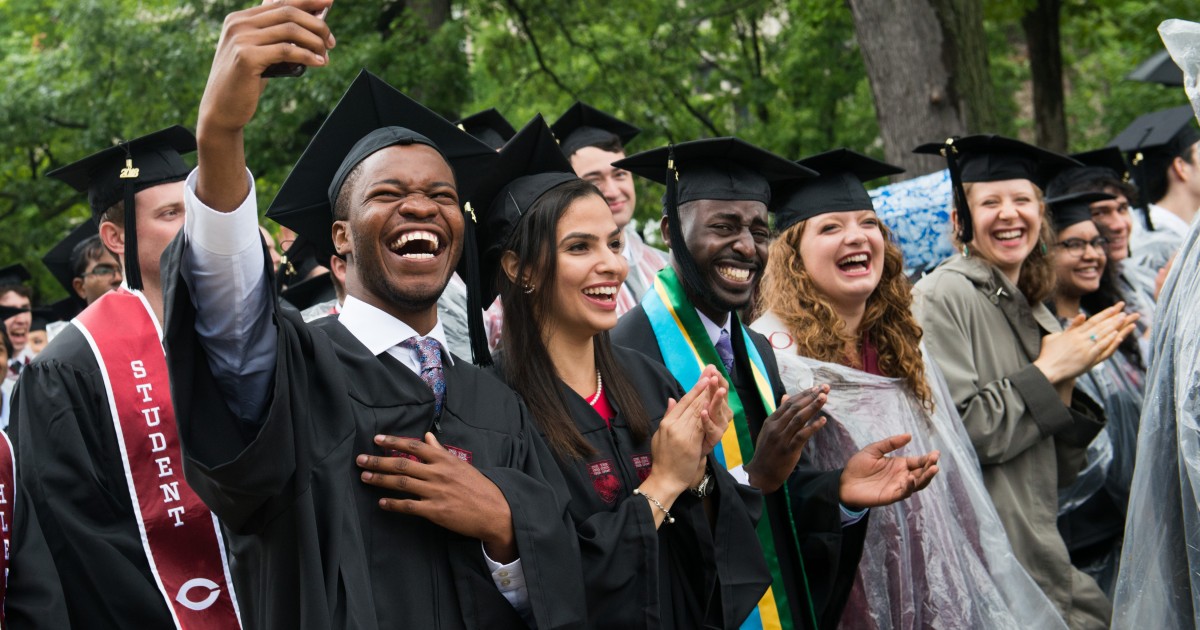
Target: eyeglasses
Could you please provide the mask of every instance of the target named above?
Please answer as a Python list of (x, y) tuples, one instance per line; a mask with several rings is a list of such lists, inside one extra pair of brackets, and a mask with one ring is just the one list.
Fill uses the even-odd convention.
[(1098, 237), (1089, 241), (1078, 238), (1073, 238), (1067, 239), (1058, 243), (1058, 247), (1065, 249), (1071, 256), (1078, 258), (1083, 256), (1086, 247), (1090, 246), (1098, 253), (1102, 255), (1106, 254), (1106, 247), (1109, 243), (1108, 239), (1102, 237)]
[(109, 278), (116, 274), (120, 273), (119, 268), (111, 265), (96, 265), (92, 270), (81, 274), (81, 277), (85, 278), (89, 276), (98, 276), (104, 278)]

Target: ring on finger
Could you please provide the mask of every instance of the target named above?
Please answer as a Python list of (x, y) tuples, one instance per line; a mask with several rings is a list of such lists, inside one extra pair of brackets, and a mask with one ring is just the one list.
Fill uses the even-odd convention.
[(1089, 336), (1090, 341), (1093, 343), (1097, 343), (1098, 341), (1098, 337), (1094, 334), (1093, 334)]

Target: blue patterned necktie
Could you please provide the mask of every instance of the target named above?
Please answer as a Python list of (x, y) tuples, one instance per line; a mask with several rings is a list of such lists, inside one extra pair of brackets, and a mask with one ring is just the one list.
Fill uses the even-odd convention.
[(732, 375), (734, 359), (729, 333), (722, 328), (719, 339), (715, 346), (717, 353), (725, 368), (727, 374)]
[(420, 366), (420, 377), (429, 387), (435, 396), (435, 418), (440, 418), (443, 406), (446, 388), (442, 360), (442, 350), (441, 345), (436, 339), (412, 337), (400, 343), (399, 347), (416, 350)]

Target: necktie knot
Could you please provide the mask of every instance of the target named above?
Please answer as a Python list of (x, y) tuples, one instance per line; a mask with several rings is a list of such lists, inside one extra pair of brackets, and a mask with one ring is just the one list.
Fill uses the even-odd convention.
[(436, 339), (412, 337), (400, 343), (399, 347), (416, 351), (420, 368), (420, 377), (433, 392), (435, 400), (435, 419), (440, 417), (443, 406), (446, 389), (442, 360), (442, 346)]
[(728, 374), (732, 375), (734, 359), (730, 337), (728, 331), (721, 329), (720, 336), (715, 346), (719, 357)]

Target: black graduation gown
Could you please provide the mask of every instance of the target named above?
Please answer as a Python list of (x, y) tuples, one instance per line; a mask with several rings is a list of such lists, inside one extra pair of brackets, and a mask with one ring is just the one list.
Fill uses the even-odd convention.
[(447, 388), (440, 424), (433, 424), (433, 393), (416, 374), (386, 353), (375, 357), (332, 316), (306, 325), (293, 310), (276, 307), (274, 319), (278, 336), (278, 353), (269, 406), (260, 422), (245, 423), (231, 412), (209, 368), (208, 359), (195, 331), (195, 311), (178, 271), (181, 251), (178, 239), (169, 250), (163, 276), (168, 279), (166, 345), (188, 482), (226, 527), (244, 625), (264, 629), (520, 628), (526, 626), (493, 583), (479, 540), (459, 536), (420, 517), (383, 511), (377, 500), (394, 495), (361, 482), (355, 456), (380, 451), (371, 441), (377, 433), (418, 438), (433, 430), (443, 445), (452, 446), (500, 488), (509, 504), (533, 613), (540, 628), (578, 627), (583, 624), (584, 602), (578, 551), (565, 509), (554, 488), (563, 488), (559, 471), (528, 419), (520, 399), (498, 380), (459, 358), (444, 368)]
[[(697, 628), (738, 628), (770, 584), (770, 576), (754, 528), (761, 511), (761, 492), (739, 484), (713, 461), (717, 486), (712, 498), (716, 524), (711, 528), (701, 500), (686, 492), (679, 496), (670, 511), (676, 522), (654, 529), (654, 506), (632, 493), (651, 472), (651, 438), (636, 441), (620, 409), (609, 427), (600, 415), (568, 386), (560, 384), (572, 418), (596, 453), (584, 459), (557, 460), (570, 492), (569, 511), (577, 529), (582, 557), (590, 628), (628, 630), (650, 628), (690, 630)], [(668, 398), (679, 399), (684, 393), (669, 372), (661, 365), (632, 350), (614, 346), (615, 358), (636, 389), (655, 431), (665, 412)]]
[[(865, 537), (867, 516), (852, 526), (842, 528), (839, 495), (840, 470), (820, 471), (801, 462), (783, 486), (790, 496), (786, 497), (779, 491), (764, 496), (773, 533), (776, 552), (797, 626), (807, 628), (812, 625), (803, 580), (806, 573), (820, 628), (836, 628), (852, 588)], [(741, 335), (731, 335), (735, 360), (732, 383), (743, 404), (752, 439), (756, 439), (767, 416), (751, 377), (748, 355)], [(612, 335), (613, 343), (638, 350), (659, 363), (663, 362), (661, 351), (643, 306), (639, 305), (621, 317)], [(767, 339), (751, 329), (749, 334), (765, 365), (777, 405), (785, 392), (773, 352)], [(797, 543), (790, 534), (786, 504), (788, 498), (797, 517), (796, 526), (801, 551), (797, 553)], [(801, 553), (805, 571), (800, 571)]]
[(174, 628), (170, 613), (148, 565), (134, 512), (101, 371), (84, 336), (75, 326), (67, 326), (22, 373), (13, 397), (15, 426), (10, 428), (17, 459), (17, 478), (38, 520), (61, 583), (66, 605), (45, 614), (69, 614), (71, 625), (78, 628)]
[(9, 570), (4, 604), (5, 626), (8, 630), (20, 630), (30, 628), (58, 629), (71, 627), (60, 579), (39, 524), (36, 512), (31, 508), (27, 491), (19, 482), (17, 487), (5, 489), (5, 499), (13, 503), (14, 522), (9, 524), (11, 531), (11, 547), (9, 551)]

